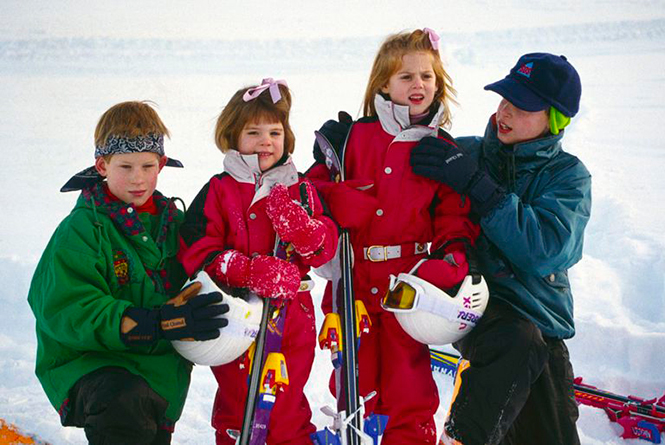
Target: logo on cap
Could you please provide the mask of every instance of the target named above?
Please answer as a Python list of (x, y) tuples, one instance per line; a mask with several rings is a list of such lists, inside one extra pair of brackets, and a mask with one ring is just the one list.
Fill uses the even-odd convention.
[(533, 62), (529, 62), (521, 66), (516, 72), (528, 78), (530, 78), (531, 73), (533, 68)]

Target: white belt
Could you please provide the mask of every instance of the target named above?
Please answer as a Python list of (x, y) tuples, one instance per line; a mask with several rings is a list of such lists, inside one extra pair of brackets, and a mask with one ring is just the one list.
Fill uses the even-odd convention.
[(420, 243), (417, 242), (413, 243), (406, 243), (398, 245), (386, 246), (374, 245), (369, 247), (363, 248), (363, 253), (364, 259), (374, 262), (380, 262), (402, 257), (410, 256), (427, 253), (427, 243)]

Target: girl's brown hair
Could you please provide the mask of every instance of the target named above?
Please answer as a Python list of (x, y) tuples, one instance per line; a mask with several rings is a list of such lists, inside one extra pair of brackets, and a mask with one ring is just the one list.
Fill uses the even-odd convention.
[(364, 116), (377, 116), (374, 101), (375, 95), (380, 92), (382, 87), (387, 85), (391, 76), (399, 70), (402, 64), (402, 57), (407, 53), (421, 52), (429, 54), (431, 58), (437, 89), (434, 96), (433, 104), (441, 103), (445, 106), (439, 126), (450, 126), (451, 120), (450, 103), (458, 104), (455, 99), (456, 92), (452, 86), (452, 80), (445, 70), (438, 51), (433, 49), (427, 33), (421, 30), (416, 30), (412, 32), (403, 32), (389, 36), (382, 44), (375, 58), (366, 90), (363, 103), (363, 110)]
[(273, 102), (268, 88), (257, 97), (247, 102), (243, 101), (243, 96), (246, 91), (257, 86), (240, 89), (234, 94), (217, 119), (215, 130), (215, 144), (224, 153), (232, 149), (237, 149), (240, 135), (244, 127), (248, 124), (266, 121), (271, 123), (278, 122), (282, 124), (284, 129), (284, 148), (286, 153), (293, 153), (295, 146), (295, 137), (289, 123), (289, 116), (291, 105), (291, 95), (288, 87), (278, 84), (281, 98), (277, 103)]
[(110, 136), (115, 136), (132, 138), (149, 134), (170, 136), (170, 133), (154, 109), (149, 105), (150, 101), (129, 101), (117, 104), (108, 109), (100, 118), (94, 133), (95, 146), (104, 146)]

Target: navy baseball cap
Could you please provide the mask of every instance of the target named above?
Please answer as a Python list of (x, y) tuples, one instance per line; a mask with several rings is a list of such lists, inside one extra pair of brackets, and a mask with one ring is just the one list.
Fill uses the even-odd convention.
[(494, 91), (519, 108), (528, 111), (538, 111), (548, 109), (551, 105), (568, 117), (573, 117), (579, 110), (579, 105), (581, 94), (581, 83), (578, 73), (564, 55), (558, 56), (547, 53), (530, 53), (522, 56), (504, 79), (488, 85), (483, 89)]

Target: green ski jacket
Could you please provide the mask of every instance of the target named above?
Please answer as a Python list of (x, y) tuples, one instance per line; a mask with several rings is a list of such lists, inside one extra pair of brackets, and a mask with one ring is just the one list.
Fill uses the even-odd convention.
[(57, 228), (46, 248), (36, 269), (29, 292), (28, 301), (35, 315), (37, 340), (36, 373), (50, 401), (65, 423), (69, 390), (79, 378), (101, 367), (118, 366), (144, 378), (152, 389), (169, 402), (165, 423), (174, 423), (181, 415), (189, 385), (192, 364), (177, 354), (168, 341), (162, 340), (149, 347), (128, 347), (120, 340), (120, 323), (124, 311), (131, 306), (150, 308), (158, 307), (178, 293), (186, 279), (184, 271), (175, 258), (179, 247), (178, 229), (183, 220), (183, 214), (172, 201), (155, 191), (153, 198), (158, 211), (156, 215), (137, 212), (133, 205), (110, 199), (103, 182), (83, 190), (73, 210)]

